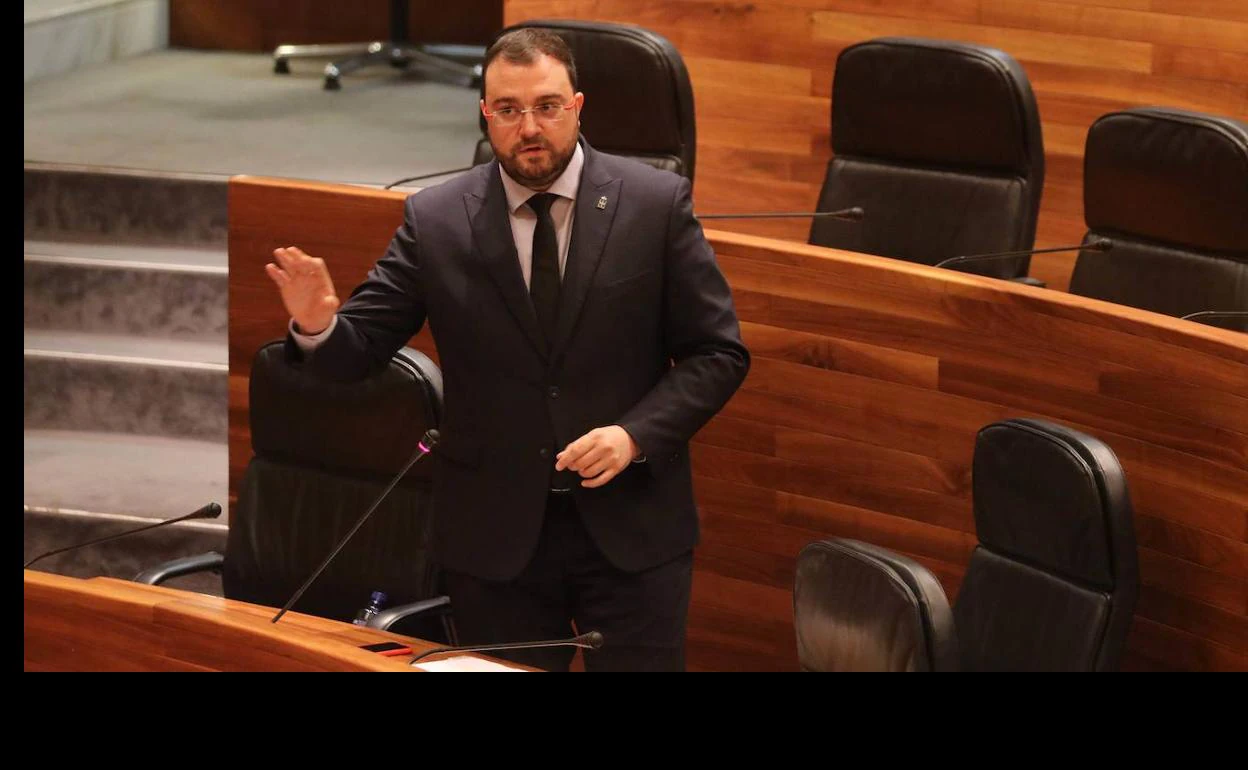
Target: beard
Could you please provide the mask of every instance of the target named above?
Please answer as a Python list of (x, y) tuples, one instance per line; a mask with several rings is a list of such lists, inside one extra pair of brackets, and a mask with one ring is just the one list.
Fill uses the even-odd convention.
[[(561, 150), (554, 147), (546, 137), (539, 137), (534, 139), (517, 141), (508, 153), (500, 153), (498, 147), (491, 145), (502, 166), (513, 179), (532, 189), (545, 189), (557, 179), (568, 166), (574, 154), (576, 143), (575, 139)], [(540, 147), (548, 151), (544, 156), (530, 157), (522, 155), (522, 148)]]

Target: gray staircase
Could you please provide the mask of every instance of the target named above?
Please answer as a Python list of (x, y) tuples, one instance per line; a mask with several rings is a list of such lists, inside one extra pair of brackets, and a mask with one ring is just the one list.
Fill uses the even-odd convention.
[[(228, 509), (226, 182), (225, 178), (25, 164), (24, 353), (24, 558), (43, 552), (185, 514), (213, 500)], [(228, 514), (215, 521), (186, 522), (47, 559), (32, 568), (83, 577), (102, 575), (127, 578), (158, 562), (211, 550), (224, 551)], [(220, 595), (219, 576), (183, 577), (169, 584)]]

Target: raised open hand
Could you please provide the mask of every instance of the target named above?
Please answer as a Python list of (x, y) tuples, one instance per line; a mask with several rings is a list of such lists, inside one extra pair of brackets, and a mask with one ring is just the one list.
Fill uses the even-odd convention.
[(340, 304), (331, 278), (323, 260), (306, 254), (296, 246), (274, 249), (274, 263), (267, 263), (264, 270), (279, 288), (284, 305), (302, 333), (307, 334), (319, 333), (329, 326)]

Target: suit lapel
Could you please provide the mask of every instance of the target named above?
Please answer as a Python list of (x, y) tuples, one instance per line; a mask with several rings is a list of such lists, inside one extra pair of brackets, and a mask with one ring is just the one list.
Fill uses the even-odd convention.
[(490, 275), (497, 285), (508, 308), (539, 353), (546, 355), (546, 346), (522, 274), (512, 234), (506, 196), (503, 188), (497, 163), (493, 163), (482, 195), (465, 194), (464, 199), (472, 225), (474, 241)]
[(597, 154), (587, 143), (583, 145), (585, 157), (581, 183), (577, 196), (570, 248), (561, 289), (557, 324), (550, 360), (555, 360), (567, 346), (601, 259), (618, 207), (622, 181), (604, 172), (597, 160)]

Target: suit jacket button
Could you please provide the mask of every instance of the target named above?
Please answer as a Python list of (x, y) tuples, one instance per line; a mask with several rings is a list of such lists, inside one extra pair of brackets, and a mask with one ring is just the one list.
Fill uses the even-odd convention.
[(548, 394), (549, 398), (553, 399), (557, 399), (560, 394), (559, 388), (556, 386), (550, 386), (548, 389)]
[(549, 458), (550, 454), (550, 450), (546, 447), (542, 447), (539, 451), (539, 455), (544, 459)]

